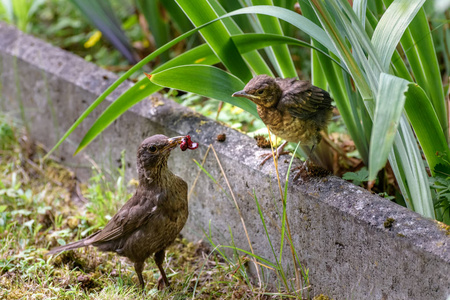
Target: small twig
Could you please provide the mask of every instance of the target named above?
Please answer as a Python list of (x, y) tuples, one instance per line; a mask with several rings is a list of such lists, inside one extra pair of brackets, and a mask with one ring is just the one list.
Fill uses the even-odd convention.
[(328, 135), (321, 131), (320, 133), (324, 142), (337, 153), (338, 156), (342, 157), (345, 161), (353, 166), (358, 163), (358, 161), (351, 157), (348, 157), (346, 152), (344, 151), (329, 138)]
[(239, 260), (239, 263), (236, 269), (232, 272), (231, 273), (232, 276), (234, 276), (239, 269), (240, 269), (243, 264), (246, 264), (244, 263), (251, 260), (246, 256), (245, 255), (242, 259), (242, 260), (243, 261)]
[(84, 196), (81, 191), (80, 185), (78, 180), (76, 180), (76, 184), (75, 191), (78, 197), (78, 199), (85, 203), (89, 202), (88, 201)]

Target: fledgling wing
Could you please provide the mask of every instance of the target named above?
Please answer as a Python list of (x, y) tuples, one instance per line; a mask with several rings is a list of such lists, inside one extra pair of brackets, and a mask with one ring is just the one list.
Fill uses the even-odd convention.
[(86, 241), (88, 243), (94, 245), (113, 240), (125, 236), (138, 229), (149, 221), (155, 214), (157, 208), (157, 204), (163, 202), (167, 195), (162, 191), (151, 193), (142, 193), (138, 190), (129, 201), (125, 204), (99, 233)]
[(310, 82), (298, 80), (294, 78), (289, 78), (285, 79), (277, 78), (276, 81), (282, 90), (283, 91), (281, 99), (277, 107), (280, 110), (287, 110), (295, 117), (302, 119), (309, 119), (321, 112), (331, 110), (332, 106), (331, 104), (332, 100), (328, 92), (310, 84)]

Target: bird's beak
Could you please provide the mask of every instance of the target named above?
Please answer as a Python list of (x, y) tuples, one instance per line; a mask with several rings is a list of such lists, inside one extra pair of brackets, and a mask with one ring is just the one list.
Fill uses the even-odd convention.
[(239, 91), (232, 94), (232, 97), (244, 97), (249, 99), (250, 100), (256, 99), (260, 98), (256, 96), (251, 94), (246, 93), (243, 89), (242, 91)]
[(186, 137), (184, 136), (176, 136), (178, 137), (173, 137), (168, 139), (168, 144), (166, 148), (170, 150), (171, 150), (177, 146), (177, 145), (181, 144), (182, 140)]

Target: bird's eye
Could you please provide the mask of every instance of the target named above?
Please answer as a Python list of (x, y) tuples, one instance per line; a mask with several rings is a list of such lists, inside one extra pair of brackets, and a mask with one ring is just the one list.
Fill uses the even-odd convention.
[(262, 93), (263, 95), (264, 91), (265, 90), (261, 89), (257, 91), (257, 94), (261, 95)]
[(148, 148), (149, 152), (153, 153), (156, 152), (157, 148), (154, 146), (152, 146)]

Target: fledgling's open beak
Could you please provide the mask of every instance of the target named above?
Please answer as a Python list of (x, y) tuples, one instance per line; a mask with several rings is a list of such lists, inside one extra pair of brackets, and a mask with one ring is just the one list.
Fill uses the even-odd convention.
[(186, 137), (184, 136), (176, 136), (178, 137), (173, 137), (168, 139), (168, 144), (166, 148), (170, 150), (171, 150), (177, 146), (177, 145), (181, 144), (182, 140)]
[(250, 100), (254, 99), (258, 99), (259, 97), (256, 96), (251, 94), (246, 93), (243, 89), (242, 91), (239, 91), (232, 94), (232, 97), (244, 97)]

